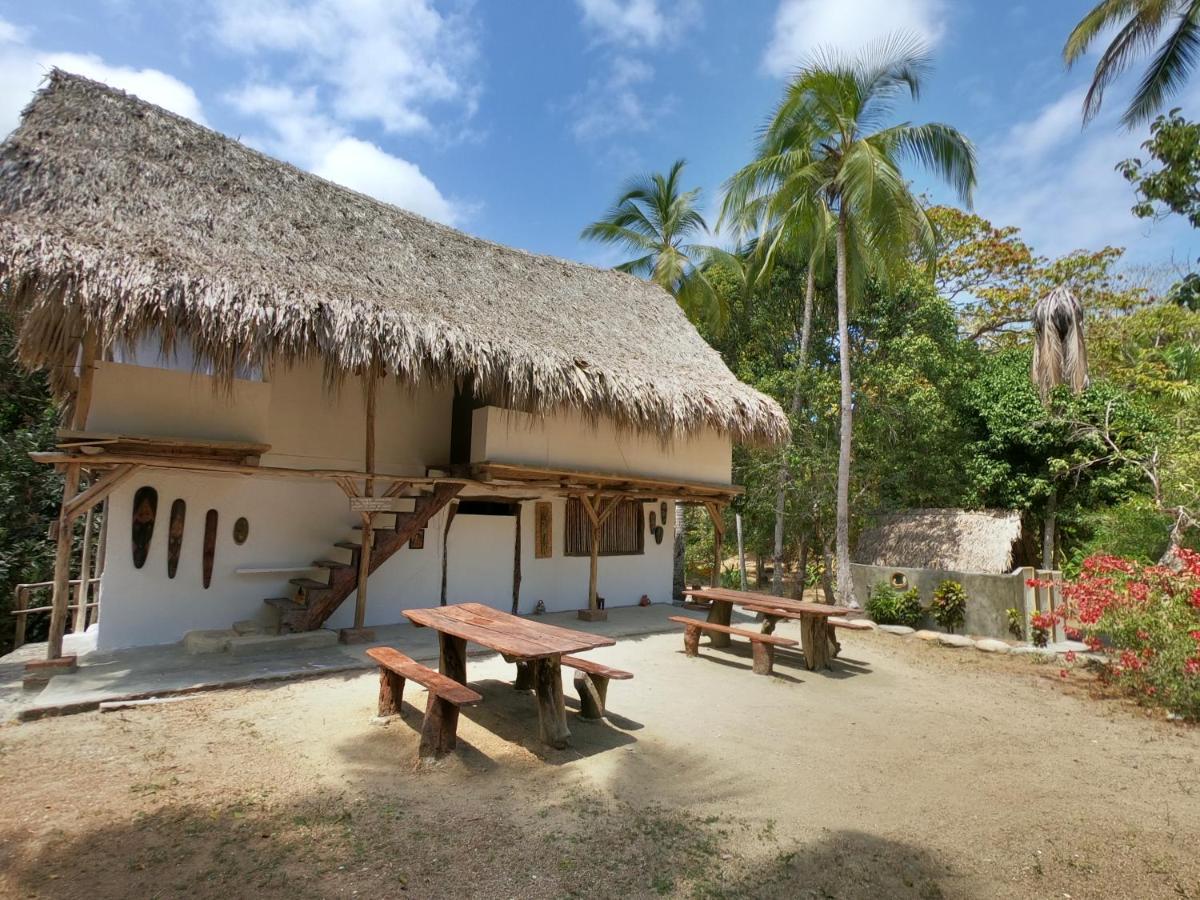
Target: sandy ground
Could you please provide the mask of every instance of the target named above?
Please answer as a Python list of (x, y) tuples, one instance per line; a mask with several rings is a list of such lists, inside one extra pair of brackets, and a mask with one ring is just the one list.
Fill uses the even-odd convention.
[(372, 725), (377, 678), (365, 673), (199, 695), (177, 704), (48, 720), (0, 729), (0, 897), (623, 897), (1200, 897), (1200, 730), (1165, 723), (1119, 701), (1095, 699), (1080, 673), (1063, 682), (1056, 667), (869, 633), (850, 633), (836, 673), (812, 674), (785, 657), (773, 679), (752, 675), (746, 645), (687, 659), (677, 634), (623, 640), (593, 656), (636, 672), (635, 680), (611, 685), (609, 723), (583, 723), (569, 710), (574, 745), (563, 752), (539, 747), (532, 698), (509, 687), (512, 669), (496, 657), (470, 660), (469, 677), (486, 699), (461, 722), (459, 753), (430, 770), (414, 766), (423, 691), (409, 688), (407, 719)]

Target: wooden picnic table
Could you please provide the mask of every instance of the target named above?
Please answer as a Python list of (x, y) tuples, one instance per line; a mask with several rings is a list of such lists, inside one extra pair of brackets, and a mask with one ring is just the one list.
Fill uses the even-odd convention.
[[(844, 608), (825, 604), (794, 600), (763, 593), (717, 588), (689, 589), (684, 592), (693, 597), (711, 601), (711, 606), (707, 618), (709, 622), (729, 626), (734, 605), (763, 615), (762, 633), (773, 634), (777, 622), (783, 620), (799, 620), (801, 625), (801, 643), (807, 669), (829, 668), (837, 643), (828, 618), (843, 615), (848, 611)], [(729, 646), (729, 634), (715, 633), (710, 636), (710, 646)]]
[(465, 603), (422, 609), (404, 610), (404, 615), (416, 625), (438, 630), (440, 646), (440, 673), (466, 685), (466, 643), (470, 641), (495, 651), (517, 666), (516, 688), (526, 690), (532, 688), (536, 695), (541, 737), (547, 744), (560, 749), (566, 746), (570, 735), (567, 725), (561, 675), (561, 659), (563, 655), (616, 644), (611, 638), (523, 619), (478, 603)]

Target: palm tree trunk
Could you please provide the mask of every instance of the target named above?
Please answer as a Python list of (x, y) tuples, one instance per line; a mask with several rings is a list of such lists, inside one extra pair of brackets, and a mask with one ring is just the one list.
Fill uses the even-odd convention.
[(822, 563), (821, 584), (827, 602), (833, 604), (836, 599), (831, 575), (832, 565), (831, 549), (829, 539), (824, 539), (822, 543)]
[[(775, 502), (773, 577), (772, 591), (775, 596), (782, 596), (786, 493), (791, 475), (788, 463), (788, 448), (784, 447), (780, 454), (778, 481)], [(807, 272), (802, 327), (796, 368), (797, 374), (792, 399), (791, 412), (793, 421), (798, 418), (803, 408), (802, 384), (800, 374), (804, 371), (811, 332), (815, 287), (815, 277), (811, 261)]]
[(673, 599), (678, 602), (682, 602), (684, 597), (685, 579), (685, 534), (686, 526), (684, 505), (676, 500), (674, 508), (674, 521), (675, 519), (673, 554)]
[(847, 219), (844, 202), (839, 211), (836, 242), (837, 268), (837, 308), (840, 375), (840, 439), (837, 484), (836, 513), (836, 595), (838, 603), (852, 606), (854, 599), (850, 568), (849, 537), (849, 489), (853, 422), (849, 332), (848, 325)]

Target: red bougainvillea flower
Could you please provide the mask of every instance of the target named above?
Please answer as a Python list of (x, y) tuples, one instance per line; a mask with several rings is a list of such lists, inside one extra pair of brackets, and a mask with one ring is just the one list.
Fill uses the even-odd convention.
[(1059, 673), (1061, 678), (1066, 679), (1068, 676), (1068, 670), (1066, 669), (1060, 669), (1060, 673)]
[(1073, 663), (1076, 659), (1076, 653), (1073, 651), (1068, 651), (1064, 657), (1065, 661), (1069, 663)]
[(1196, 608), (1200, 610), (1200, 588), (1197, 588), (1192, 591), (1191, 598), (1191, 605)]
[(1087, 636), (1084, 642), (1090, 650), (1095, 651), (1099, 650), (1102, 645), (1100, 638), (1094, 635)]
[(1195, 676), (1200, 675), (1200, 656), (1190, 658), (1185, 661), (1184, 670), (1186, 674)]

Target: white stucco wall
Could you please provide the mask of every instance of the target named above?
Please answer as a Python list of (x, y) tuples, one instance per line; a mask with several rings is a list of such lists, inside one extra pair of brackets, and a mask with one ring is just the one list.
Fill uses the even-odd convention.
[[(102, 582), (98, 646), (107, 649), (178, 641), (188, 630), (226, 628), (241, 619), (271, 620), (264, 598), (292, 594), (288, 579), (305, 573), (237, 574), (235, 569), (301, 566), (319, 558), (349, 558), (332, 544), (358, 535), (345, 498), (332, 484), (146, 470), (111, 495), (107, 564)], [(447, 602), (479, 601), (507, 610), (512, 606), (513, 517), (456, 515), (448, 536)], [(402, 609), (436, 605), (440, 602), (442, 547), (446, 512), (435, 517), (426, 530), (424, 549), (401, 549), (371, 577), (367, 624), (402, 622)], [(522, 576), (519, 611), (529, 613), (540, 599), (550, 611), (577, 609), (587, 605), (588, 559), (563, 557), (565, 499), (553, 498), (553, 558), (534, 559), (534, 503), (522, 505)], [(600, 558), (599, 590), (611, 607), (635, 604), (644, 592), (655, 602), (670, 601), (673, 512), (669, 506), (663, 542), (658, 545), (647, 527), (644, 555)], [(131, 521), (133, 492), (145, 484), (158, 490), (158, 517), (147, 560), (140, 571), (132, 566)], [(166, 578), (166, 541), (170, 507), (177, 497), (187, 502), (186, 526), (176, 579)], [(211, 586), (203, 589), (201, 571), (205, 514), (209, 508), (218, 510), (219, 527)], [(352, 624), (354, 601), (352, 594), (326, 624), (336, 629)], [(243, 514), (250, 522), (249, 538), (240, 548), (232, 540), (233, 523)], [(325, 577), (319, 569), (311, 577)]]
[(663, 445), (657, 435), (621, 429), (610, 422), (590, 422), (578, 413), (562, 413), (549, 419), (494, 407), (483, 407), (473, 413), (471, 462), (500, 462), (581, 470), (602, 473), (624, 473), (728, 485), (731, 480), (732, 443), (729, 437), (708, 429)]

